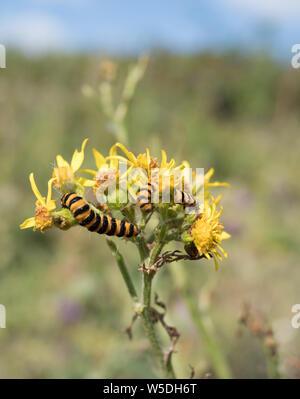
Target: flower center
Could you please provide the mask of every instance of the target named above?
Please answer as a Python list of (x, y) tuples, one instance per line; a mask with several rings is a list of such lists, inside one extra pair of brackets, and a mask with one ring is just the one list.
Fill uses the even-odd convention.
[(54, 221), (54, 220), (53, 216), (50, 215), (48, 210), (46, 207), (42, 206), (37, 206), (35, 212), (35, 230), (40, 229), (41, 233), (42, 232), (46, 229), (51, 227), (53, 225)]
[(110, 168), (103, 168), (98, 171), (96, 177), (95, 175), (96, 187), (104, 186), (101, 189), (105, 189), (114, 184), (116, 185), (117, 183), (118, 175), (118, 171), (114, 169)]
[(208, 252), (217, 245), (215, 240), (216, 236), (216, 233), (213, 226), (208, 219), (204, 216), (202, 218), (197, 220), (194, 225), (195, 226), (191, 229), (191, 233), (195, 241), (195, 243), (197, 247), (200, 254), (203, 254), (204, 252)]

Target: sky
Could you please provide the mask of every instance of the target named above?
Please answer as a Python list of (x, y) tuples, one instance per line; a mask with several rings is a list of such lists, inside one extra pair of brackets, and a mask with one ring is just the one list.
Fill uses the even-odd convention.
[(153, 0), (149, 1), (137, 0), (16, 0), (3, 2), (0, 8), (0, 42), (8, 48), (17, 47), (29, 54), (38, 54), (50, 51), (102, 51), (113, 54), (135, 54), (153, 49), (166, 49), (172, 52), (186, 53), (204, 50), (219, 51), (236, 48), (244, 52), (266, 48), (277, 58), (290, 59), (292, 45), (300, 42), (300, 0)]

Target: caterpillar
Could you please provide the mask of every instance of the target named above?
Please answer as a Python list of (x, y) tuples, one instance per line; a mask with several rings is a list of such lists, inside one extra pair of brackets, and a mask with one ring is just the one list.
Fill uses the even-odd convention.
[[(151, 196), (153, 191), (158, 191), (158, 183), (152, 183), (149, 181), (146, 185), (142, 186), (137, 194), (137, 199), (138, 205), (143, 212), (148, 213), (154, 210), (154, 206), (151, 202)], [(174, 193), (173, 202), (177, 204), (177, 203), (181, 204), (186, 207), (191, 207), (196, 205), (196, 200), (190, 194), (175, 188), (174, 189)]]
[(157, 190), (158, 186), (153, 184), (149, 181), (146, 185), (142, 186), (137, 194), (137, 197), (138, 205), (142, 211), (146, 213), (150, 213), (154, 208), (153, 202), (152, 204), (151, 201), (152, 189), (153, 191)]
[(61, 203), (64, 208), (68, 208), (72, 213), (75, 218), (81, 226), (86, 227), (89, 231), (93, 232), (97, 232), (99, 234), (105, 234), (109, 236), (125, 237), (129, 238), (134, 237), (140, 233), (140, 229), (134, 224), (128, 222), (124, 220), (119, 220), (104, 214), (100, 215), (92, 210), (90, 206), (83, 198), (79, 196), (75, 193), (66, 193), (61, 199)]

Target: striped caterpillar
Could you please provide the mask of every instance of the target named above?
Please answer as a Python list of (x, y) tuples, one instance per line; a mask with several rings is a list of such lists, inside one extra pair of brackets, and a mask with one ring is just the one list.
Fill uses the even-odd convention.
[(124, 220), (119, 220), (104, 214), (100, 215), (92, 210), (90, 206), (83, 198), (79, 196), (75, 193), (67, 193), (62, 197), (61, 202), (62, 206), (69, 209), (73, 215), (80, 225), (86, 227), (89, 231), (93, 232), (97, 232), (99, 234), (105, 234), (109, 236), (125, 237), (129, 238), (134, 237), (140, 233), (140, 229), (135, 225)]
[[(154, 210), (154, 205), (151, 201), (152, 191), (159, 191), (158, 183), (154, 183), (148, 182), (146, 185), (142, 186), (137, 194), (137, 198), (138, 204), (141, 210), (146, 213), (149, 213)], [(186, 207), (191, 207), (196, 205), (196, 201), (190, 194), (175, 188), (174, 189), (174, 193), (173, 202), (177, 204), (181, 204)]]

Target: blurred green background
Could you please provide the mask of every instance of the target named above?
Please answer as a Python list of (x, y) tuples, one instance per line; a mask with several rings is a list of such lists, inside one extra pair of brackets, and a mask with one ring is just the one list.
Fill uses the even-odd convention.
[[(300, 376), (300, 331), (291, 327), (291, 305), (300, 302), (299, 243), (300, 192), (299, 147), (300, 70), (286, 69), (264, 53), (246, 57), (238, 54), (178, 56), (158, 52), (152, 55), (145, 77), (138, 87), (127, 120), (131, 152), (142, 153), (147, 146), (158, 156), (161, 147), (178, 162), (186, 158), (193, 167), (215, 168), (215, 179), (228, 181), (232, 187), (215, 189), (214, 194), (223, 193), (223, 221), (226, 229), (233, 237), (223, 244), (229, 255), (216, 273), (212, 262), (192, 262), (184, 264), (191, 277), (191, 289), (198, 305), (214, 324), (218, 339), (229, 361), (235, 378), (266, 378), (266, 365), (260, 341), (245, 331), (241, 338), (236, 333), (243, 303), (248, 302), (266, 314), (273, 327), (278, 344), (282, 371), (289, 377)], [(27, 58), (16, 52), (9, 54), (9, 68), (0, 71), (0, 199), (1, 203), (0, 246), (0, 302), (7, 307), (7, 329), (0, 329), (0, 378), (138, 378), (159, 376), (150, 353), (148, 343), (139, 322), (134, 325), (132, 342), (121, 331), (129, 325), (133, 313), (129, 295), (103, 238), (76, 227), (65, 233), (54, 228), (43, 234), (19, 230), (19, 225), (24, 219), (33, 215), (35, 198), (29, 185), (28, 174), (34, 170), (38, 187), (44, 194), (53, 169), (56, 155), (60, 153), (68, 160), (84, 138), (89, 137), (84, 167), (94, 167), (90, 148), (106, 153), (114, 141), (103, 115), (94, 103), (81, 94), (82, 84), (99, 85), (99, 64), (102, 58), (96, 55), (64, 55)], [(208, 356), (170, 272), (177, 264), (173, 263), (160, 271), (154, 283), (154, 290), (168, 306), (167, 321), (178, 328), (181, 335), (174, 358), (174, 366), (179, 377), (189, 377), (189, 364), (195, 368), (196, 377), (201, 377), (211, 370)], [(138, 255), (132, 243), (121, 243), (133, 279), (138, 283), (141, 277), (137, 271)], [(119, 59), (116, 95), (119, 91), (129, 66), (134, 59)], [(169, 340), (162, 331), (161, 338), (166, 348)]]

